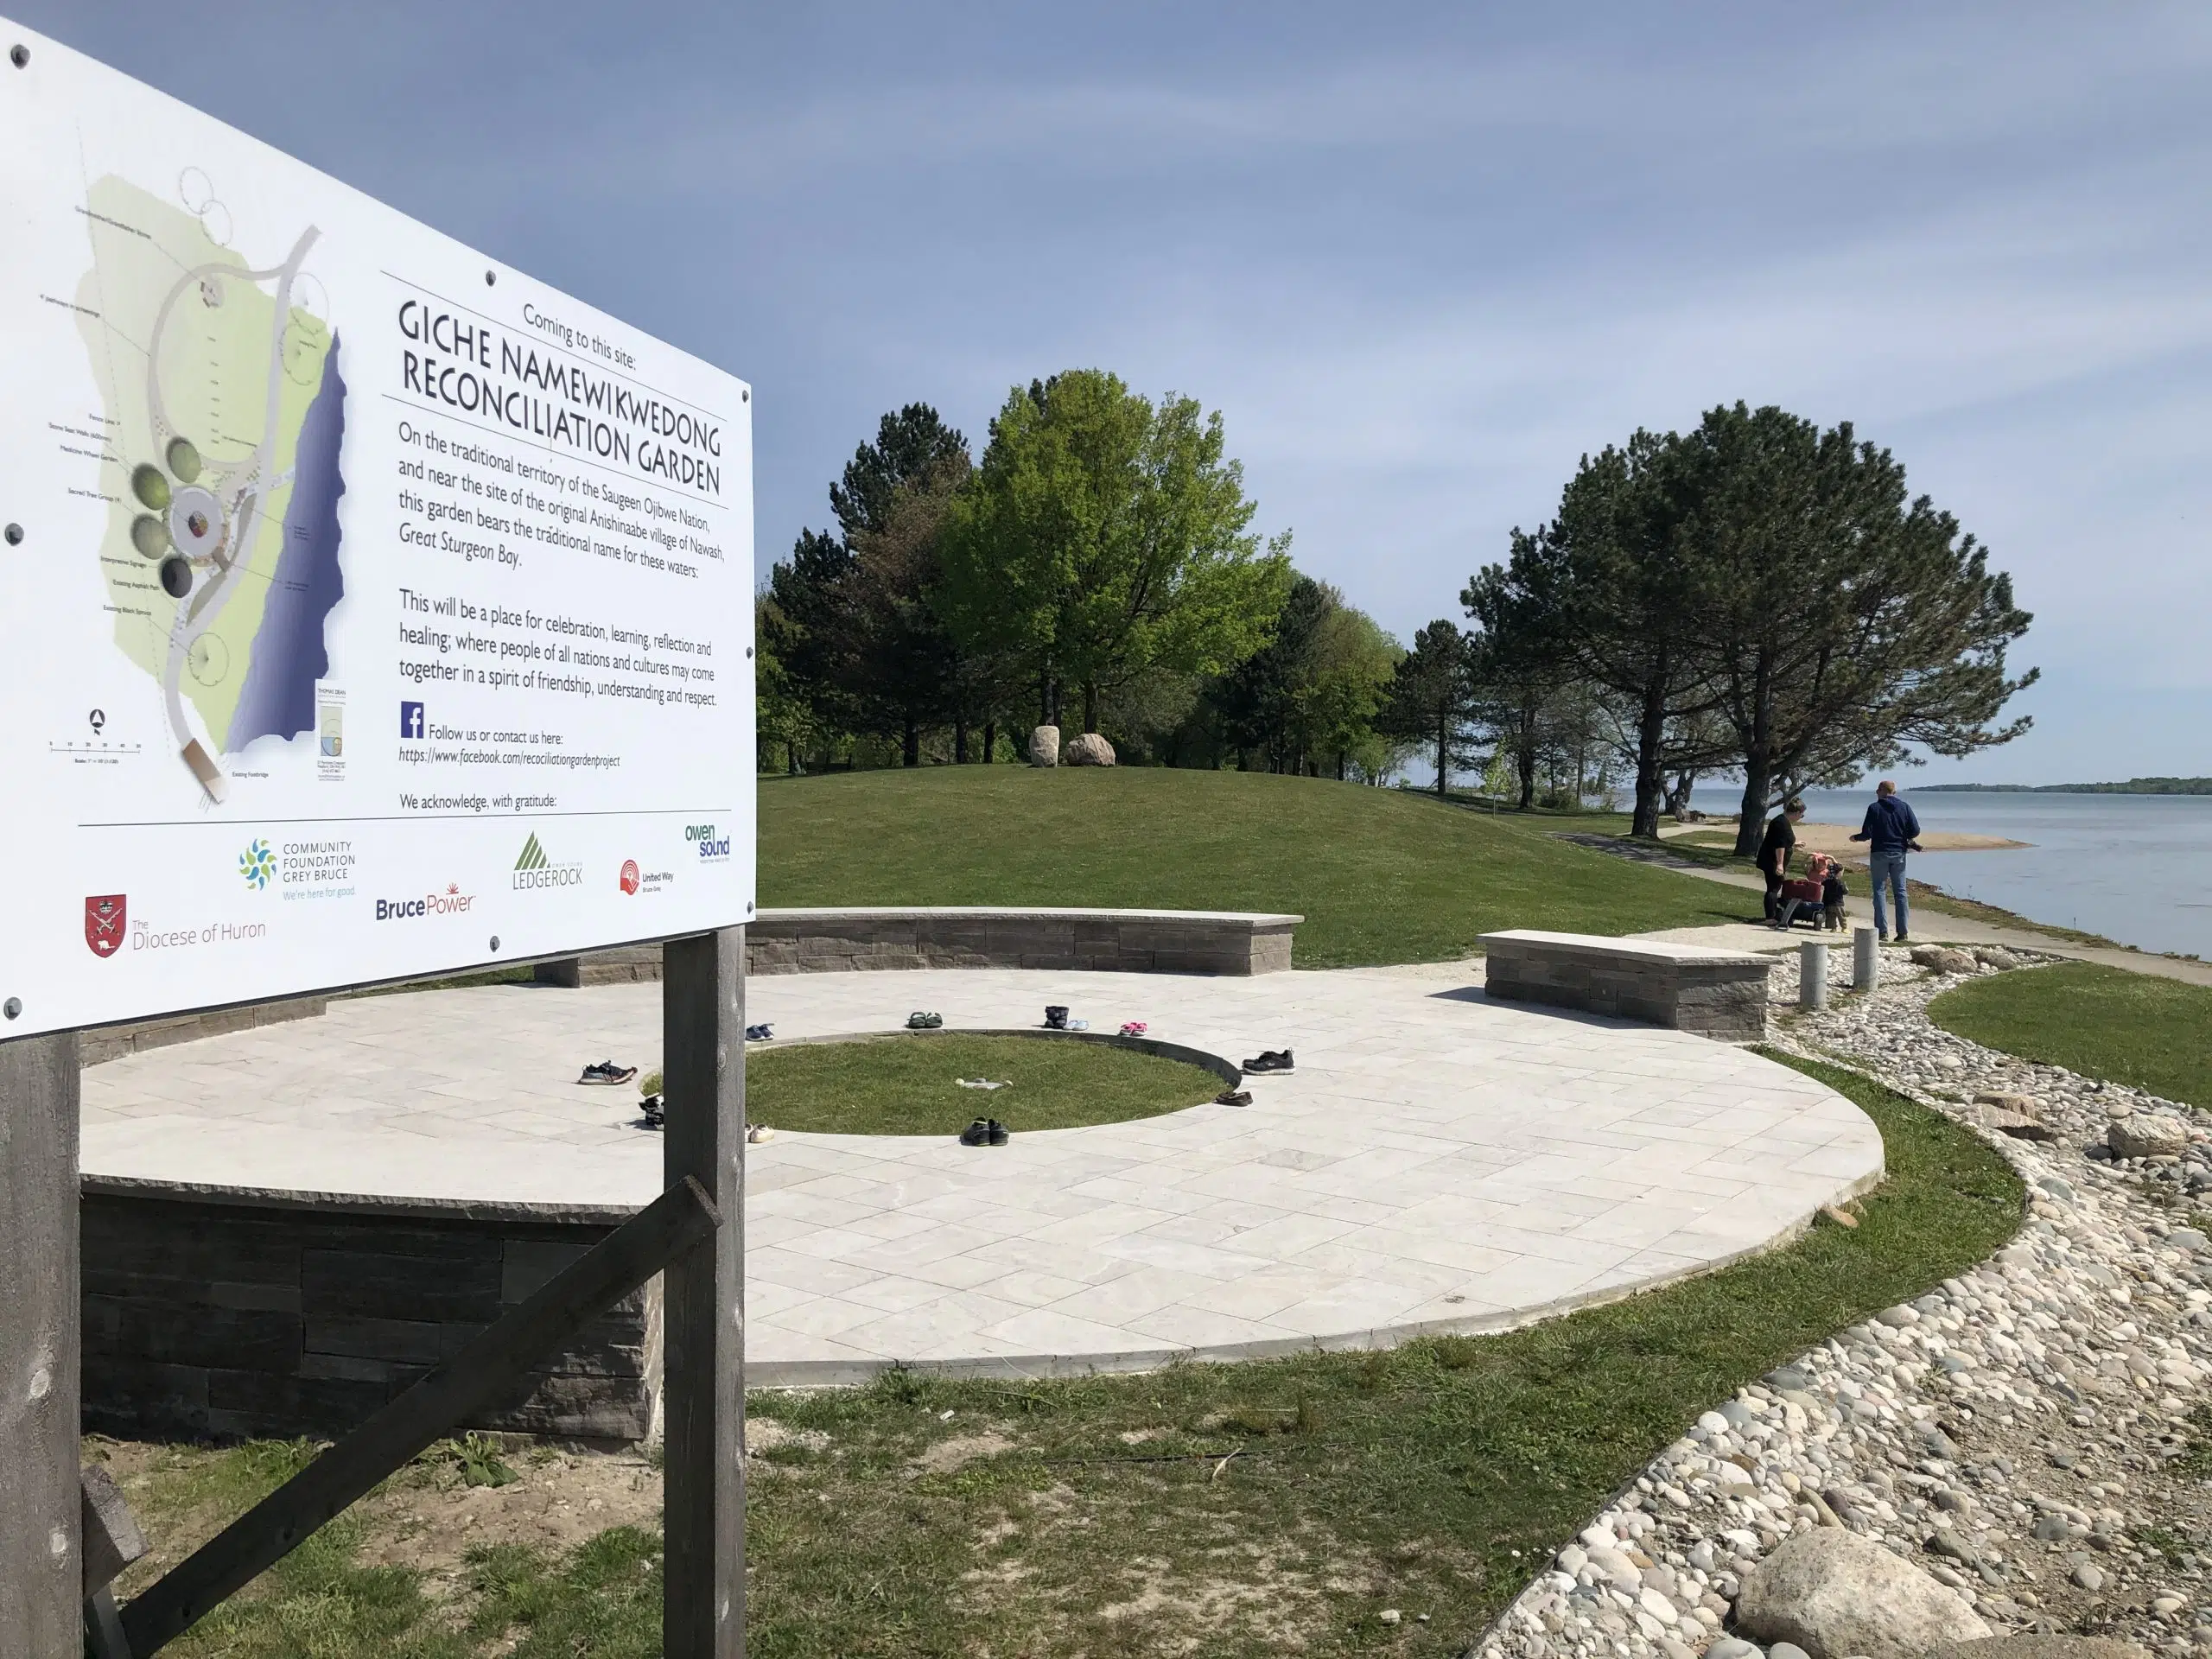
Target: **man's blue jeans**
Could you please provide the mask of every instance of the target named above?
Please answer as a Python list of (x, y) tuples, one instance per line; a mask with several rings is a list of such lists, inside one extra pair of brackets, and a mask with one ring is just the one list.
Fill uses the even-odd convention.
[(1885, 883), (1888, 884), (1894, 899), (1897, 920), (1896, 933), (1902, 938), (1909, 933), (1906, 876), (1906, 853), (1903, 848), (1873, 849), (1869, 855), (1869, 872), (1872, 893), (1872, 900), (1874, 923), (1878, 934), (1886, 938), (1890, 932), (1885, 912)]

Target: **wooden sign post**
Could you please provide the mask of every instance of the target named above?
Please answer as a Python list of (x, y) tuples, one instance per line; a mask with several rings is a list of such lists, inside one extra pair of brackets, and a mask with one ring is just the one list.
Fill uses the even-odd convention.
[(746, 1137), (744, 1096), (744, 929), (732, 928), (668, 943), (664, 948), (664, 1185), (691, 1178), (705, 1188), (723, 1218), (721, 1228), (668, 1268), (664, 1281), (664, 1650), (669, 1659), (741, 1659), (745, 1648), (743, 1411), (743, 1200)]
[(73, 1032), (0, 1043), (0, 1653), (33, 1656), (74, 1655), (82, 1651), (82, 1568), (79, 1484), (79, 1311), (78, 1208), (79, 1041)]

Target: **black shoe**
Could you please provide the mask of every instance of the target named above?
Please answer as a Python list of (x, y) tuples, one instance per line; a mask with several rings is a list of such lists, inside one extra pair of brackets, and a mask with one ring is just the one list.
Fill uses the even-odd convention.
[(1068, 1029), (1069, 1007), (1064, 1005), (1047, 1005), (1045, 1010), (1044, 1027), (1048, 1029), (1063, 1030)]
[(989, 1144), (990, 1126), (986, 1120), (976, 1119), (958, 1137), (960, 1144), (969, 1147), (977, 1147)]
[(1252, 1096), (1249, 1090), (1224, 1090), (1216, 1097), (1214, 1103), (1234, 1107), (1244, 1107), (1251, 1104)]
[(579, 1079), (579, 1084), (608, 1085), (618, 1085), (636, 1077), (637, 1072), (635, 1066), (623, 1066), (610, 1060), (588, 1065), (583, 1068)]
[(998, 1119), (988, 1120), (987, 1129), (988, 1144), (994, 1147), (1006, 1146), (1010, 1139), (1010, 1131)]
[(1896, 936), (1896, 942), (1900, 944), (1904, 944), (1910, 943), (1909, 935), (1901, 930)]
[(944, 1023), (940, 1013), (917, 1011), (910, 1014), (906, 1024), (908, 1030), (926, 1030), (941, 1028)]
[(766, 1041), (772, 1039), (772, 1031), (768, 1024), (763, 1023), (747, 1027), (745, 1039), (748, 1041)]
[(1279, 1051), (1264, 1051), (1255, 1058), (1247, 1061), (1243, 1069), (1248, 1072), (1263, 1072), (1285, 1071), (1294, 1069), (1292, 1053), (1289, 1050)]
[(664, 1127), (665, 1113), (662, 1096), (656, 1095), (645, 1096), (642, 1103), (645, 1127), (650, 1129), (659, 1129)]

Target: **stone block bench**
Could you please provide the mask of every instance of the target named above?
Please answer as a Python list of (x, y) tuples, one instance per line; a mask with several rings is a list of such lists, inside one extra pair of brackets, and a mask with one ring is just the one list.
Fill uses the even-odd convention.
[[(1294, 928), (1304, 918), (1295, 914), (1104, 909), (946, 906), (791, 909), (761, 911), (747, 929), (747, 972), (755, 975), (852, 970), (984, 968), (1249, 976), (1289, 970)], [(575, 986), (659, 978), (658, 945), (626, 948), (539, 963), (535, 972), (539, 983)]]
[(1486, 993), (1496, 999), (1538, 1002), (1688, 1031), (1725, 1042), (1756, 1042), (1765, 1038), (1770, 957), (1689, 944), (1527, 930), (1512, 930), (1484, 935)]

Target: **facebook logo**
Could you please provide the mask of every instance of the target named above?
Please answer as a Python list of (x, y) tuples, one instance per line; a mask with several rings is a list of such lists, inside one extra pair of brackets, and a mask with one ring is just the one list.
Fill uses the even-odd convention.
[(420, 740), (425, 734), (425, 704), (421, 702), (403, 701), (400, 705), (400, 725), (402, 738)]

